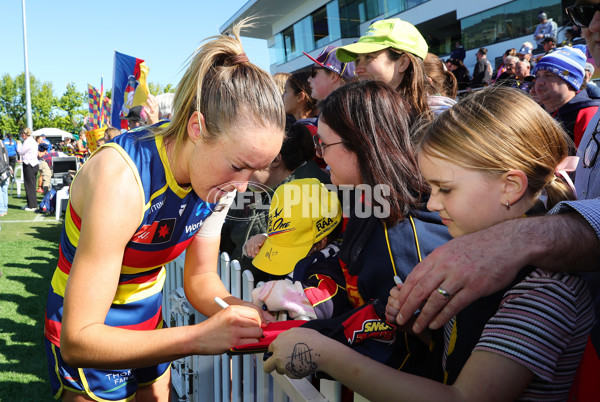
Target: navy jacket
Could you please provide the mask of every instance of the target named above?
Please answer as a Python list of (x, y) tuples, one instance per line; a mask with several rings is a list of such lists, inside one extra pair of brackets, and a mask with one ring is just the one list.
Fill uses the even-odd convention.
[[(397, 274), (403, 281), (418, 262), (440, 245), (451, 239), (446, 227), (442, 224), (439, 214), (421, 210), (413, 212), (406, 218), (391, 228), (387, 228), (379, 218), (357, 218), (353, 213), (348, 221), (340, 251), (340, 264), (346, 280), (346, 290), (348, 297), (354, 308), (359, 308), (374, 299), (386, 304), (391, 289), (395, 284), (393, 277)], [(443, 350), (443, 337), (441, 331), (436, 331), (432, 334), (433, 342), (427, 346), (419, 339), (406, 333), (399, 332), (393, 345), (389, 345), (370, 339), (362, 343), (356, 350), (380, 362), (409, 373), (440, 381), (443, 377), (440, 363)]]
[[(354, 214), (348, 221), (340, 251), (340, 261), (346, 277), (347, 292), (352, 303), (356, 308), (371, 299), (382, 299), (387, 300), (391, 288), (395, 286), (394, 275), (398, 275), (403, 281), (418, 262), (440, 245), (445, 243), (451, 239), (446, 226), (442, 224), (438, 213), (420, 210), (414, 212), (408, 217), (391, 228), (386, 228), (382, 221), (374, 217), (364, 218), (357, 218)], [(390, 249), (393, 256), (393, 265), (390, 256)], [(386, 239), (386, 229), (390, 247)], [(415, 239), (415, 229), (417, 234)]]

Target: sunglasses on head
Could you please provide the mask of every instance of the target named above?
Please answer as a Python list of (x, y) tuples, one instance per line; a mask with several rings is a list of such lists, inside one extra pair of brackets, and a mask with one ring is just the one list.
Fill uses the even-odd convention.
[(575, 5), (567, 7), (565, 10), (567, 14), (570, 18), (574, 24), (581, 28), (588, 27), (592, 21), (596, 12), (600, 10), (600, 4), (582, 4), (580, 5)]
[(315, 78), (318, 70), (328, 70), (324, 67), (322, 67), (315, 65), (313, 65), (311, 71), (310, 76), (311, 78)]

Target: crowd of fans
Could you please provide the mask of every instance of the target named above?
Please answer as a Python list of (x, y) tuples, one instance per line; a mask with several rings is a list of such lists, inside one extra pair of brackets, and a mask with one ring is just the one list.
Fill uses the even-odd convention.
[[(449, 58), (445, 60), (446, 68), (456, 76), (458, 83), (459, 95), (469, 90), (499, 83), (523, 89), (528, 93), (536, 76), (531, 74), (537, 62), (548, 53), (565, 46), (570, 47), (583, 41), (580, 28), (575, 25), (565, 31), (565, 40), (559, 43), (558, 38), (557, 24), (542, 11), (538, 15), (539, 22), (533, 35), (533, 43), (529, 41), (524, 42), (518, 49), (514, 48), (508, 49), (504, 52), (499, 66), (494, 67), (487, 48), (480, 48), (476, 54), (477, 62), (472, 72), (463, 65), (467, 54), (461, 42), (457, 41), (454, 48), (451, 52)], [(519, 74), (515, 72), (516, 62), (521, 64)], [(511, 79), (509, 83), (503, 81)]]
[[(384, 218), (356, 216), (360, 205), (378, 202), (357, 197), (338, 225), (340, 234), (330, 228), (325, 238), (317, 236), (319, 215), (312, 221), (293, 208), (286, 222), (295, 228), (308, 227), (310, 233), (281, 231), (281, 211), (292, 199), (290, 186), (312, 187), (299, 179), (277, 184), (270, 211), (264, 211), (266, 229), (248, 232), (237, 240), (245, 262), (266, 284), (254, 290), (253, 301), (275, 315), (310, 321), (299, 328), (282, 332), (268, 349), (273, 353), (264, 367), (296, 378), (323, 372), (373, 400), (442, 400), (458, 392), (468, 400), (484, 400), (493, 392), (497, 400), (586, 400), (598, 394), (593, 381), (585, 380), (599, 373), (594, 337), (587, 339), (595, 322), (592, 297), (599, 290), (595, 282), (555, 271), (578, 270), (569, 266), (535, 267), (540, 259), (529, 260), (506, 282), (463, 306), (442, 329), (425, 330), (401, 312), (404, 287), (393, 282), (411, 281), (411, 271), (427, 262), (421, 260), (452, 238), (459, 239), (515, 218), (541, 216), (565, 201), (599, 196), (572, 185), (573, 171), (593, 164), (598, 146), (595, 137), (600, 102), (591, 79), (594, 70), (585, 45), (571, 45), (579, 26), (570, 29), (568, 40), (557, 45), (555, 23), (540, 11), (533, 44), (527, 41), (518, 49), (507, 49), (500, 67), (494, 70), (485, 47), (478, 50), (473, 74), (464, 66), (465, 50), (459, 41), (447, 61), (427, 52), (427, 43), (412, 25), (397, 19), (375, 21), (357, 43), (324, 50), (314, 61), (307, 98), (316, 91), (320, 74), (337, 84), (332, 92), (318, 93), (318, 134), (313, 135), (318, 157), (323, 157), (331, 183), (337, 187), (384, 184), (392, 190), (386, 199), (393, 213)], [(388, 303), (383, 318), (381, 311), (368, 319), (398, 326), (403, 335), (392, 337), (384, 330), (366, 340), (350, 336), (356, 315), (364, 316), (364, 307)], [(440, 279), (420, 300), (453, 301), (460, 289)], [(224, 231), (221, 248), (228, 251), (229, 233)], [(336, 326), (344, 326), (346, 338), (334, 335)], [(555, 325), (569, 321), (569, 330)], [(597, 247), (597, 237), (587, 247)], [(310, 192), (296, 191), (310, 199)]]
[[(69, 399), (78, 394), (117, 399), (168, 392), (168, 360), (194, 353), (220, 353), (235, 348), (270, 351), (264, 367), (294, 377), (331, 376), (371, 400), (489, 400), (593, 400), (599, 393), (597, 379), (600, 369), (594, 305), (599, 291), (597, 276), (581, 277), (574, 272), (597, 271), (600, 185), (596, 184), (600, 106), (587, 54), (600, 58), (590, 32), (600, 32), (595, 6), (571, 6), (568, 11), (575, 24), (564, 43), (557, 44), (556, 24), (542, 11), (532, 41), (505, 52), (501, 66), (494, 70), (486, 48), (479, 49), (473, 73), (464, 66), (466, 52), (459, 40), (447, 61), (429, 52), (428, 43), (414, 25), (396, 18), (375, 21), (356, 43), (324, 49), (312, 62), (310, 70), (270, 77), (250, 63), (241, 48), (237, 31), (206, 43), (195, 55), (175, 94), (164, 102), (150, 97), (146, 106), (132, 107), (127, 117), (131, 131), (107, 130), (99, 151), (88, 157), (83, 132), (76, 143), (59, 144), (61, 152), (88, 160), (74, 186), (57, 268), (49, 294), (45, 332), (53, 391)], [(187, 249), (184, 283), (189, 303), (211, 319), (187, 329), (164, 328), (159, 313), (164, 264)], [(264, 284), (253, 291), (252, 305), (230, 296), (214, 273), (214, 256), (226, 250)], [(40, 153), (30, 159), (26, 151), (34, 142), (26, 128), (21, 146), (5, 139), (13, 161), (22, 154), (26, 184), (40, 170), (42, 192), (53, 151), (42, 137), (33, 147)], [(99, 205), (123, 191), (125, 205), (109, 223), (86, 205)], [(114, 366), (116, 375), (134, 378), (136, 386), (125, 389), (101, 381)], [(102, 256), (89, 244), (114, 251), (107, 264), (110, 274), (98, 273), (94, 261)], [(277, 319), (288, 322), (273, 341), (261, 337)], [(571, 44), (581, 27), (591, 49)], [(101, 288), (93, 301), (81, 301), (93, 282)], [(117, 222), (121, 228), (113, 245), (106, 239)], [(210, 302), (215, 296), (229, 303), (224, 310)], [(124, 341), (120, 346), (106, 340), (115, 335)], [(92, 187), (92, 169), (102, 172)]]

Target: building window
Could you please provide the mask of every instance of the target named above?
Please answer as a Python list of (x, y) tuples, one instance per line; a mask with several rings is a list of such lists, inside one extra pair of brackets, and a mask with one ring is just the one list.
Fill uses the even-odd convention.
[(339, 8), (341, 31), (342, 37), (355, 37), (360, 36), (360, 24), (378, 17), (385, 18), (395, 15), (428, 1), (429, 0), (339, 0)]
[[(329, 36), (329, 42), (332, 42), (341, 38), (339, 7), (338, 0), (334, 0), (326, 5), (327, 11), (327, 21)], [(321, 47), (321, 44), (317, 43), (317, 47)]]
[(338, 0), (334, 0), (310, 14), (290, 27), (275, 35), (275, 43), (270, 53), (275, 55), (276, 64), (281, 64), (300, 56), (304, 52), (309, 52), (317, 48), (323, 47), (341, 37)]
[(389, 17), (417, 6), (429, 0), (379, 0), (380, 15), (385, 18)]
[(529, 41), (533, 43), (533, 33), (538, 22), (537, 17), (540, 10), (544, 10), (549, 17), (561, 27), (563, 20), (561, 0), (517, 0), (465, 18), (461, 20), (461, 29), (463, 44), (466, 49), (473, 49), (523, 36), (531, 35)]
[(284, 63), (286, 58), (285, 54), (285, 50), (283, 37), (283, 33), (279, 33), (274, 36), (275, 41), (274, 45), (270, 49), (270, 56), (272, 61), (275, 61), (276, 64), (280, 64)]
[(341, 31), (342, 37), (356, 37), (360, 36), (360, 24), (368, 20), (375, 18), (381, 14), (378, 0), (338, 0), (339, 4), (339, 11)]
[(316, 33), (314, 33), (314, 26), (312, 22), (313, 18), (309, 15), (293, 25), (294, 36), (295, 36), (297, 46), (296, 53), (292, 53), (288, 54), (288, 60), (292, 59), (301, 55), (302, 52), (308, 52), (314, 49), (315, 45), (315, 39)]
[(296, 53), (296, 46), (293, 26), (287, 28), (282, 32), (283, 38), (283, 42), (286, 60)]
[(448, 13), (436, 16), (436, 17), (415, 26), (426, 40), (430, 52), (439, 56), (446, 55), (450, 53), (455, 47), (455, 42), (461, 39), (461, 28), (460, 21), (457, 20), (455, 11), (453, 11)]
[(317, 48), (326, 45), (329, 41), (329, 29), (327, 19), (327, 10), (325, 6), (317, 10), (312, 14), (312, 25), (314, 36), (314, 42)]

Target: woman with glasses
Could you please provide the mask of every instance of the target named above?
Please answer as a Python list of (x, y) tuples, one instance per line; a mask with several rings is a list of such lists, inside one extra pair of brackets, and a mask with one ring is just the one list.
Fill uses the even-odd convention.
[[(416, 158), (411, 144), (408, 111), (408, 106), (399, 93), (386, 84), (378, 81), (357, 81), (349, 84), (335, 91), (320, 105), (319, 134), (314, 137), (317, 155), (324, 158), (330, 169), (332, 184), (338, 186), (345, 214), (348, 218), (339, 255), (341, 267), (346, 280), (346, 288), (352, 307), (357, 308), (372, 299), (387, 300), (391, 288), (395, 285), (394, 275), (403, 280), (417, 263), (435, 248), (450, 239), (447, 229), (442, 225), (438, 215), (426, 212), (421, 197), (427, 189), (418, 170)], [(392, 366), (431, 377), (435, 374), (427, 372), (427, 347), (415, 338), (410, 337), (402, 344), (410, 347), (398, 351), (393, 357), (384, 359)]]
[[(193, 55), (174, 96), (172, 121), (123, 133), (96, 151), (83, 166), (72, 184), (59, 251), (58, 265), (52, 278), (46, 309), (45, 340), (52, 391), (56, 398), (81, 401), (170, 400), (170, 360), (196, 354), (221, 354), (233, 346), (256, 341), (262, 336), (261, 323), (262, 310), (233, 297), (225, 288), (216, 272), (220, 231), (235, 190), (244, 191), (252, 173), (268, 166), (279, 153), (284, 136), (285, 115), (280, 92), (269, 74), (249, 62), (239, 38), (242, 23), (233, 27), (232, 35), (224, 34), (204, 43)], [(162, 288), (166, 278), (165, 265), (185, 251), (186, 255), (184, 273), (184, 291), (192, 306), (210, 318), (200, 324), (163, 329), (162, 306)], [(213, 301), (216, 296), (224, 300), (231, 306), (223, 309)]]
[(428, 94), (431, 90), (426, 76), (424, 63), (428, 50), (427, 43), (418, 30), (411, 24), (398, 18), (375, 21), (363, 36), (355, 43), (339, 47), (336, 52), (337, 58), (342, 62), (349, 62), (354, 61), (355, 72), (359, 79), (367, 79), (383, 81), (398, 91), (408, 103), (410, 107), (409, 111), (413, 121), (429, 112), (428, 101)]

